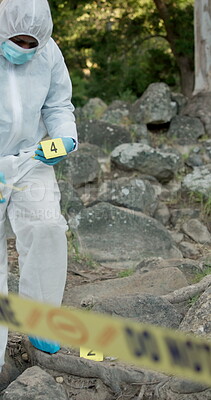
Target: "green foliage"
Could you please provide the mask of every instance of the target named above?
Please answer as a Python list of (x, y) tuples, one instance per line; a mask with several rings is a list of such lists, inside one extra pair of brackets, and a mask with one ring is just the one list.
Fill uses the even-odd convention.
[(189, 299), (188, 304), (190, 307), (194, 305), (196, 303), (200, 296), (199, 294), (198, 294), (194, 296)]
[(133, 275), (134, 271), (133, 269), (127, 269), (125, 270), (124, 270), (118, 273), (118, 277), (121, 278), (127, 277)]
[(67, 180), (67, 174), (65, 172), (64, 163), (59, 163), (55, 165), (54, 168), (55, 173), (57, 181), (62, 180)]
[(76, 235), (73, 231), (69, 230), (66, 235), (67, 236), (68, 248), (68, 257), (70, 257), (72, 261), (86, 266), (92, 269), (98, 268), (99, 264), (92, 258), (92, 256), (81, 251), (80, 252), (78, 239)]
[(194, 283), (198, 283), (199, 282), (206, 276), (210, 275), (211, 273), (211, 266), (207, 266), (203, 271), (199, 273), (195, 276)]
[[(140, 96), (149, 84), (156, 81), (164, 81), (173, 88), (178, 87), (179, 75), (177, 60), (167, 39), (164, 23), (158, 13), (153, 0), (127, 0), (123, 3), (119, 0), (49, 0), (54, 22), (54, 37), (63, 52), (73, 83), (73, 103), (77, 106), (82, 106), (91, 97), (100, 96), (107, 104), (116, 99), (125, 99), (129, 101), (133, 101)], [(173, 30), (175, 41), (174, 45), (178, 56), (188, 56), (193, 64), (193, 0), (167, 0), (166, 4), (170, 15), (169, 23)]]
[(203, 195), (203, 193), (195, 191), (193, 191), (189, 193), (189, 197), (190, 201), (195, 202), (200, 204), (201, 213), (205, 216), (210, 216), (211, 214), (211, 197), (207, 197)]

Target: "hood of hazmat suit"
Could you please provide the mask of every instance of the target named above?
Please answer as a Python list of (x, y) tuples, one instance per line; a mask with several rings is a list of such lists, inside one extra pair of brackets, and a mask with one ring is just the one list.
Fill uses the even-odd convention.
[(50, 9), (47, 0), (3, 0), (0, 5), (0, 44), (5, 41), (14, 36), (19, 35), (29, 35), (37, 39), (39, 45), (39, 49), (45, 46), (51, 36), (53, 26)]
[[(77, 141), (77, 135), (75, 123), (74, 108), (71, 102), (72, 88), (70, 77), (61, 52), (51, 35), (53, 26), (48, 0), (2, 0), (0, 4), (0, 119), (0, 157), (16, 155), (22, 152), (29, 152), (35, 150), (38, 144), (47, 134), (52, 138), (61, 137), (71, 137)], [(30, 35), (38, 41), (38, 46), (35, 53), (31, 59), (23, 64), (17, 65), (5, 58), (1, 46), (11, 38), (18, 35)]]

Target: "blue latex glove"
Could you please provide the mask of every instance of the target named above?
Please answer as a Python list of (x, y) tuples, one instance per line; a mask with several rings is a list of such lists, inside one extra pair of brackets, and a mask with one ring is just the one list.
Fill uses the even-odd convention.
[(48, 353), (53, 354), (59, 351), (60, 349), (60, 347), (58, 343), (51, 341), (46, 341), (37, 337), (29, 337), (30, 342), (31, 342), (34, 347), (40, 350)]
[[(1, 172), (0, 173), (0, 183), (2, 183), (6, 184), (6, 182), (4, 174)], [(0, 203), (5, 203), (6, 200), (3, 198), (2, 199), (2, 195), (0, 191)]]
[[(66, 155), (48, 159), (45, 158), (41, 145), (39, 145), (37, 150), (35, 152), (35, 157), (33, 157), (37, 160), (39, 160), (48, 165), (54, 165), (61, 161), (62, 159), (66, 157)], [(69, 137), (63, 137), (62, 140), (67, 153), (69, 153), (73, 151), (76, 145), (76, 141), (73, 139)], [(55, 139), (57, 139), (56, 137)]]

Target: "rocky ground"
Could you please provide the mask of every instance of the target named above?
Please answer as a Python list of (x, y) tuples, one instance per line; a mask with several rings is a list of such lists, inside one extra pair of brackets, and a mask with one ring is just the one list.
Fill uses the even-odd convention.
[[(61, 204), (70, 229), (68, 233), (69, 253), (68, 274), (63, 304), (121, 316), (140, 322), (146, 322), (192, 333), (210, 339), (211, 335), (211, 181), (211, 124), (210, 97), (187, 100), (180, 94), (172, 94), (166, 84), (158, 83), (150, 86), (139, 100), (132, 105), (117, 101), (108, 107), (99, 99), (92, 99), (81, 109), (76, 110), (80, 142), (79, 150), (56, 167), (56, 173), (62, 195)], [(59, 399), (90, 400), (211, 400), (211, 389), (201, 384), (124, 364), (115, 359), (106, 358), (101, 363), (79, 357), (79, 349), (64, 348), (57, 354), (52, 356), (33, 349), (26, 337), (19, 334), (10, 332), (6, 362), (12, 367), (13, 382), (0, 394), (3, 400)], [(8, 238), (9, 270), (9, 289), (13, 292), (18, 292), (18, 264), (14, 238), (9, 232)]]
[[(67, 348), (62, 347), (61, 351), (56, 355), (50, 356), (32, 348), (26, 336), (18, 333), (10, 332), (8, 344), (7, 359), (12, 369), (14, 382), (3, 391), (0, 398), (6, 400), (17, 399), (28, 400), (36, 398), (45, 400), (50, 399), (99, 400), (118, 400), (163, 399), (187, 400), (191, 399), (206, 400), (211, 399), (211, 390), (202, 385), (172, 377), (151, 371), (147, 371), (123, 364), (119, 360), (106, 357), (102, 363), (79, 358), (79, 349)], [(181, 288), (185, 284), (190, 288), (197, 270), (199, 260), (183, 260), (183, 266), (180, 260), (162, 260), (156, 259), (141, 263), (138, 267), (139, 272), (129, 275), (113, 268), (108, 268), (76, 254), (70, 245), (68, 276), (64, 297), (64, 304), (73, 304), (77, 306), (92, 307), (98, 311), (118, 314), (145, 322), (161, 324), (168, 327), (177, 328), (183, 324), (189, 331), (191, 323), (193, 331), (209, 323), (209, 311), (211, 292), (209, 288), (211, 281), (210, 279), (202, 289), (184, 296), (178, 303), (170, 304), (159, 314), (158, 310), (162, 307), (160, 294), (172, 292), (168, 285), (168, 291), (163, 291), (163, 284), (167, 269), (171, 269), (171, 274), (169, 282), (173, 289), (179, 285)], [(185, 324), (184, 318), (202, 292), (206, 295), (202, 302), (197, 321), (193, 324), (187, 320), (188, 328)], [(18, 272), (17, 253), (15, 249), (15, 242), (12, 237), (8, 242), (9, 265), (12, 273), (17, 276)], [(118, 285), (126, 280), (125, 291), (125, 302), (122, 298), (120, 310), (118, 303), (118, 296), (111, 301), (112, 289), (114, 282), (115, 291), (118, 291)], [(180, 282), (175, 271), (178, 267), (187, 271), (187, 281)], [(143, 286), (139, 285), (139, 291), (143, 294), (138, 296), (135, 282), (144, 268), (144, 277)], [(150, 269), (156, 269), (156, 290), (150, 291), (153, 280), (152, 274), (145, 280), (146, 274), (150, 274)], [(135, 307), (134, 300), (143, 301), (142, 317), (134, 312)], [(206, 249), (205, 253), (201, 255), (201, 263), (209, 256), (210, 250)], [(10, 281), (13, 291), (17, 289), (17, 280)], [(159, 270), (164, 272), (159, 279), (158, 275)], [(156, 293), (160, 296), (148, 295), (146, 293)], [(208, 333), (211, 326), (207, 326)], [(127, 280), (135, 278), (132, 282)], [(147, 281), (149, 283), (147, 291)], [(100, 292), (100, 297), (96, 296)]]

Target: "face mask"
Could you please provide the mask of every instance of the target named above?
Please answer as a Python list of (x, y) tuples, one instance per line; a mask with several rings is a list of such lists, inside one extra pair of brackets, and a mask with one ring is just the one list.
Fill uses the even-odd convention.
[(36, 51), (36, 49), (25, 49), (19, 46), (10, 40), (6, 40), (8, 41), (3, 42), (0, 47), (1, 47), (4, 57), (10, 62), (18, 65), (23, 64), (31, 60)]

